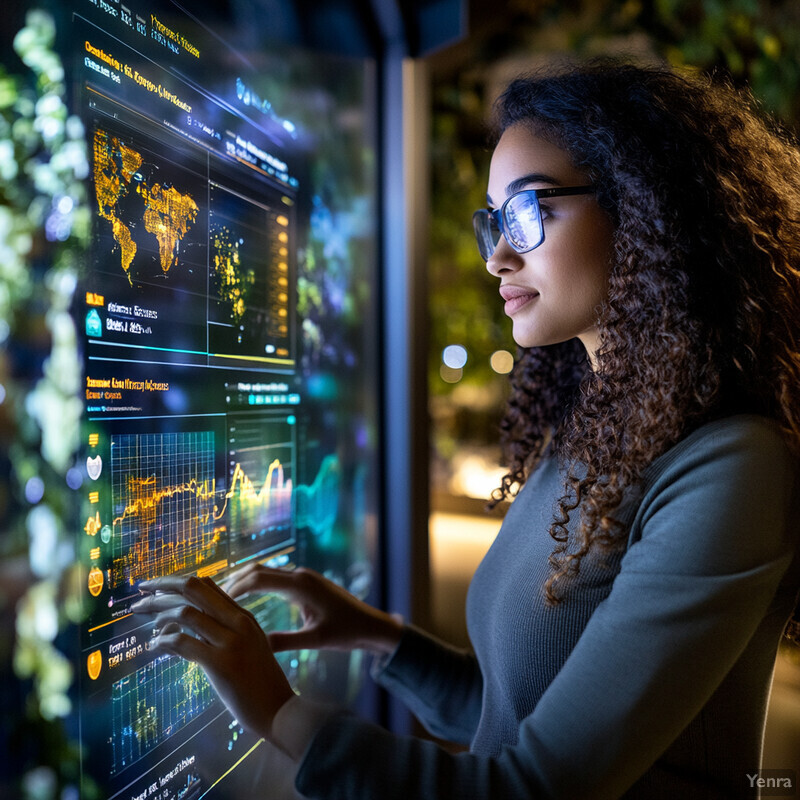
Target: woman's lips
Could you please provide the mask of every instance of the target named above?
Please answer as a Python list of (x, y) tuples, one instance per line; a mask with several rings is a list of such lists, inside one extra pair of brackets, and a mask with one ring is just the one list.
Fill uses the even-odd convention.
[(534, 290), (517, 287), (512, 287), (501, 287), (500, 293), (505, 301), (504, 310), (505, 314), (510, 316), (539, 296), (539, 293)]

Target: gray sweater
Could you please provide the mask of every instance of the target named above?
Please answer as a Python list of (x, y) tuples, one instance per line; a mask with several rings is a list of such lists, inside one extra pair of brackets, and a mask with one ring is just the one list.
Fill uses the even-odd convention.
[(522, 488), (469, 588), (467, 618), (474, 654), (457, 651), (409, 626), (395, 652), (374, 670), (379, 681), (406, 702), (433, 734), (470, 745), (469, 752), (452, 754), (425, 740), (396, 736), (346, 714), (298, 713), (294, 725), (306, 720), (306, 749), (297, 772), (296, 789), (309, 798), (373, 799), (459, 798), (515, 800), (525, 798), (641, 798), (645, 800), (758, 796), (747, 776), (758, 769), (767, 698), (777, 645), (800, 584), (797, 519), (800, 514), (800, 470), (773, 423), (755, 416), (737, 416), (704, 425), (652, 464), (642, 491), (619, 515), (631, 528), (624, 554), (587, 557), (561, 606), (545, 606), (542, 590), (553, 545), (548, 530), (564, 480), (553, 460), (545, 462)]

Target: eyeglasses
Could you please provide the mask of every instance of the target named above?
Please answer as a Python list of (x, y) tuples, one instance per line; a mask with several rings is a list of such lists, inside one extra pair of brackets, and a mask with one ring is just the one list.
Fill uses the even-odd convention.
[(573, 187), (561, 187), (542, 189), (526, 189), (511, 195), (503, 204), (500, 209), (478, 209), (473, 216), (473, 225), (479, 250), (484, 261), (488, 261), (494, 252), (502, 234), (515, 251), (521, 254), (526, 253), (541, 245), (545, 237), (544, 229), (539, 199), (552, 197), (593, 193), (596, 188), (592, 185)]

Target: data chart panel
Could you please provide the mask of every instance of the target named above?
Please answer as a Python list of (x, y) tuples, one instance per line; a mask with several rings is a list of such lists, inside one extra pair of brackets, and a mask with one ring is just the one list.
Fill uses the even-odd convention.
[[(75, 730), (80, 730), (81, 800), (221, 800), (281, 796), (275, 774), (264, 766), (264, 741), (244, 729), (195, 665), (151, 648), (159, 623), (138, 605), (146, 580), (211, 581), (222, 588), (249, 563), (276, 569), (313, 568), (357, 596), (374, 603), (380, 492), (380, 324), (376, 74), (372, 60), (333, 57), (292, 48), (243, 53), (241, 30), (230, 43), (201, 3), (189, 13), (173, 0), (84, 1), (59, 5), (58, 38), (68, 43), (70, 92), (86, 141), (85, 201), (81, 210), (88, 246), (70, 310), (81, 345), (84, 409), (80, 456), (69, 480), (76, 485), (75, 528), (81, 607)], [(363, 687), (363, 653), (281, 651), (276, 657), (294, 690), (314, 700), (355, 703)], [(300, 610), (283, 596), (256, 592), (239, 599), (266, 632), (295, 629), (303, 623)]]
[(292, 320), (291, 301), (292, 296), (290, 246), (291, 241), (290, 209), (281, 203), (281, 194), (261, 187), (261, 192), (254, 196), (251, 188), (248, 195), (233, 188), (210, 182), (209, 189), (210, 294), (213, 299), (209, 307), (209, 345), (213, 353), (294, 360), (294, 346), (291, 335)]
[(117, 772), (141, 759), (162, 742), (179, 731), (213, 704), (216, 695), (201, 668), (195, 663), (171, 656), (164, 655), (156, 658), (137, 671), (127, 675), (113, 684), (111, 697), (112, 711), (112, 771)]
[(111, 439), (112, 520), (112, 561), (110, 583), (112, 589), (125, 584), (132, 585), (149, 578), (195, 570), (220, 558), (220, 538), (224, 530), (215, 510), (214, 434), (210, 431), (137, 434), (117, 434)]
[(229, 488), (226, 495), (230, 536), (230, 558), (232, 563), (238, 564), (292, 544), (294, 536), (293, 493), (293, 467), (295, 456), (293, 416), (242, 416), (230, 417), (228, 430), (229, 452)]

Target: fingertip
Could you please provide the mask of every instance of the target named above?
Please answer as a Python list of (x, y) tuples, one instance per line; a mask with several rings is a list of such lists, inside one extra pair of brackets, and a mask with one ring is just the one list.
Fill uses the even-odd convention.
[(162, 591), (162, 578), (151, 578), (143, 580), (138, 584), (137, 588), (140, 594), (148, 596), (152, 596)]

